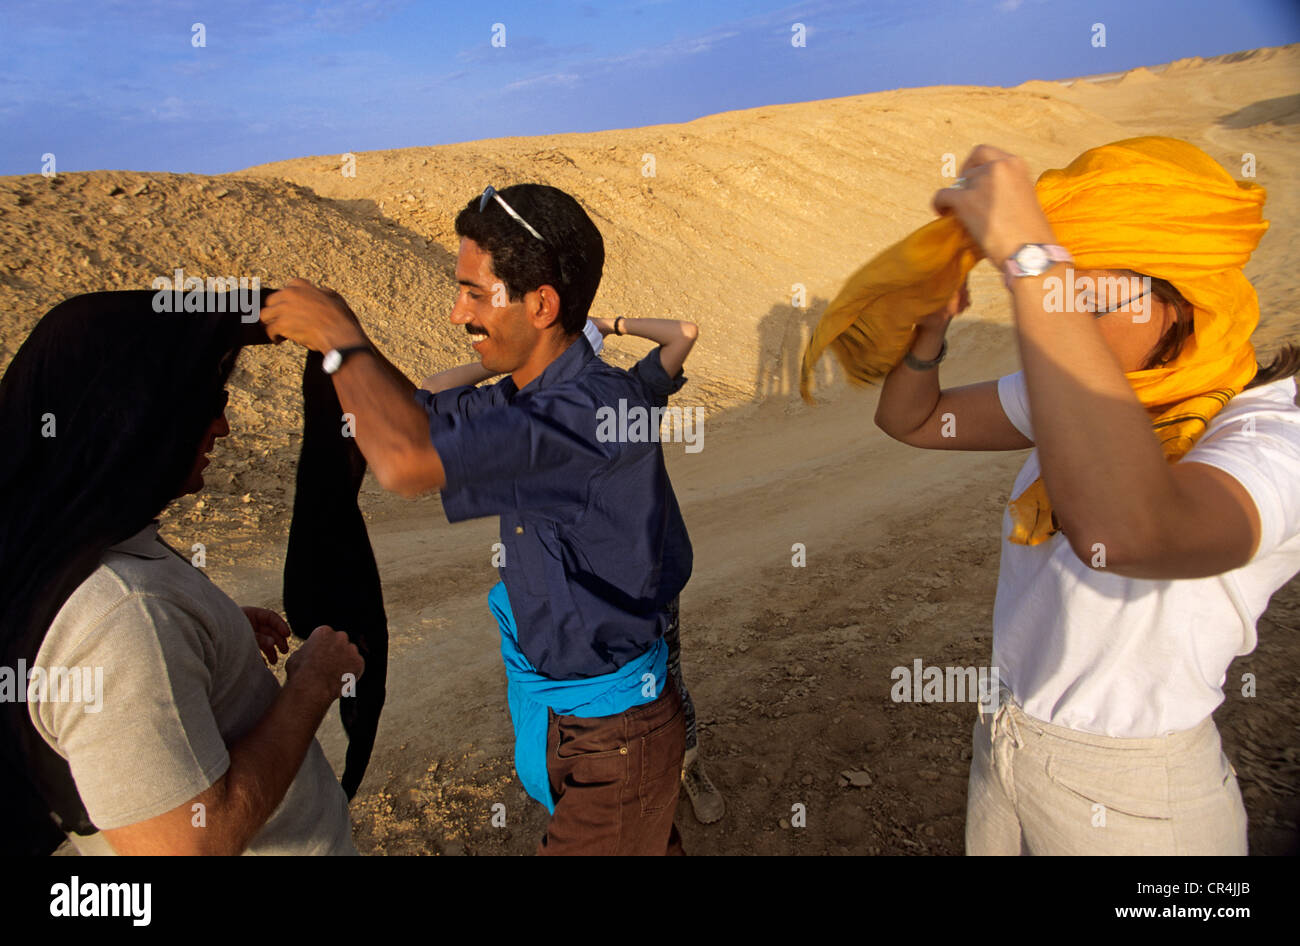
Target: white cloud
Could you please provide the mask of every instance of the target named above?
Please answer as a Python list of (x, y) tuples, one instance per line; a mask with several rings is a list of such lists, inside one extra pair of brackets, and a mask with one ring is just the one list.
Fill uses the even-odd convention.
[(551, 73), (512, 82), (503, 87), (503, 91), (515, 91), (520, 89), (546, 85), (569, 87), (576, 85), (580, 78), (576, 73)]

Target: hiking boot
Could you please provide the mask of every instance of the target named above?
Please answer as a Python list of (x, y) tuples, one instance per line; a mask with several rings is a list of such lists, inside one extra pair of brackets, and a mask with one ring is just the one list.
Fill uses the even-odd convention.
[(693, 754), (683, 769), (681, 778), (691, 802), (695, 816), (701, 824), (711, 824), (720, 820), (723, 816), (725, 809), (723, 797), (704, 770), (702, 760)]

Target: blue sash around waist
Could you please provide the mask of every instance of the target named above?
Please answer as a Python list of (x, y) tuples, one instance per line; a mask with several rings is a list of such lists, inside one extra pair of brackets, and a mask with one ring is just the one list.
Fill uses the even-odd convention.
[(538, 674), (518, 645), (517, 630), (505, 585), (499, 581), (489, 592), (489, 606), (501, 630), (501, 648), (507, 675), (509, 709), (515, 733), (515, 764), (517, 773), (527, 793), (555, 813), (547, 766), (548, 707), (558, 715), (594, 718), (618, 715), (633, 707), (652, 702), (661, 695), (667, 672), (667, 646), (662, 637), (649, 649), (614, 672), (594, 677), (565, 681), (555, 680)]

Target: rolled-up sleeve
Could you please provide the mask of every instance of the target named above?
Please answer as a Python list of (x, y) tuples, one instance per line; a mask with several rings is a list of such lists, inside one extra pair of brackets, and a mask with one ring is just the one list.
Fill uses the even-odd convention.
[(435, 429), (435, 425), (451, 419), (472, 416), (492, 405), (497, 399), (494, 392), (496, 384), (483, 387), (463, 386), (448, 389), (435, 394), (423, 389), (417, 389), (415, 393), (416, 400), (429, 416), (431, 431)]
[(595, 439), (596, 414), (594, 405), (566, 404), (570, 425), (572, 411), (590, 415), (590, 436), (554, 418), (518, 404), (431, 420), (431, 436), (447, 477), (441, 496), (446, 516), (450, 522), (523, 510), (542, 515), (585, 504), (593, 463), (602, 462), (608, 454)]
[(652, 402), (660, 405), (665, 404), (669, 396), (676, 393), (688, 380), (680, 369), (676, 377), (670, 377), (664, 368), (660, 356), (662, 346), (657, 346), (627, 371), (640, 382)]

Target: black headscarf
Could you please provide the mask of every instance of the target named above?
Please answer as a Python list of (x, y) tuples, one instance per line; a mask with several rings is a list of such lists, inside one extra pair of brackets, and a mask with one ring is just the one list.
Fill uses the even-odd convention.
[[(241, 347), (269, 341), (259, 320), (245, 322), (233, 295), (218, 293), (204, 299), (202, 312), (154, 312), (155, 290), (94, 292), (62, 301), (43, 317), (15, 356), (0, 383), (0, 583), (0, 665), (16, 669), (21, 658), (31, 667), (51, 622), (73, 591), (97, 568), (107, 548), (139, 532), (181, 493), (209, 426), (220, 413), (225, 385)], [(289, 623), (304, 638), (320, 623), (346, 631), (366, 660), (366, 671), (340, 709), (350, 741), (343, 785), (350, 799), (365, 773), (384, 700), (388, 634), (378, 573), (356, 497), (366, 465), (352, 438), (340, 436), (341, 408), (318, 354), (308, 353), (303, 380), (305, 428), (285, 570), (284, 596)], [(0, 852), (48, 854), (64, 839), (62, 829), (86, 835), (96, 830), (79, 798), (68, 764), (35, 732), (24, 702), (0, 703)]]
[[(140, 531), (180, 494), (210, 424), (220, 415), (224, 386), (242, 344), (264, 334), (260, 323), (244, 324), (238, 312), (154, 312), (154, 290), (91, 293), (67, 299), (45, 314), (15, 356), (0, 383), (0, 634), (0, 665), (17, 670), (20, 658), (32, 665), (52, 620), (71, 594), (97, 567), (106, 549)], [(32, 726), (25, 701), (0, 703), (0, 845), (15, 852), (46, 853), (63, 839), (49, 815), (52, 811), (68, 831), (93, 832), (65, 761), (46, 745)]]

